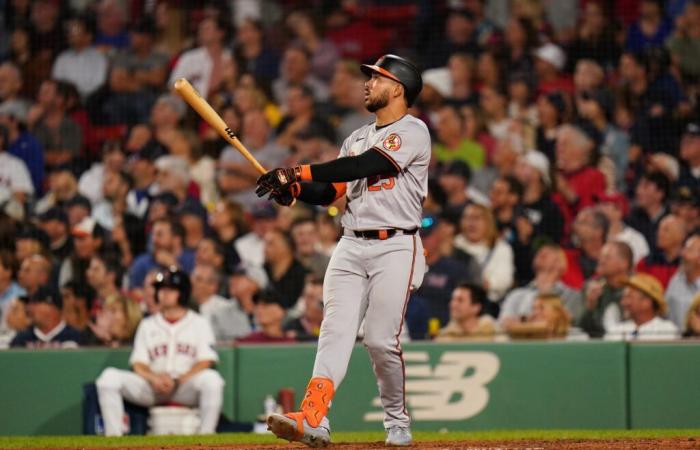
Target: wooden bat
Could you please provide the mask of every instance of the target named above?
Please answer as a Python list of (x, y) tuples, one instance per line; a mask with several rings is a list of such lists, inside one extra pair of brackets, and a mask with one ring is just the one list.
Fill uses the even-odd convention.
[(261, 175), (268, 172), (256, 159), (241, 142), (230, 128), (226, 124), (220, 116), (211, 106), (194, 88), (185, 78), (180, 78), (174, 82), (174, 89), (202, 118), (228, 142), (242, 154), (255, 168)]

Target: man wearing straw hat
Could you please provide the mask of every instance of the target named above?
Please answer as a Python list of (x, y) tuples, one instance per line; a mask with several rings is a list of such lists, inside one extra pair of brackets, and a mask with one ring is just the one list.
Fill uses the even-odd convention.
[(606, 340), (671, 340), (679, 337), (678, 329), (672, 322), (663, 318), (666, 314), (667, 304), (664, 298), (662, 285), (655, 277), (642, 273), (638, 273), (631, 276), (627, 281), (621, 300), (621, 304), (628, 319), (611, 327), (605, 336)]

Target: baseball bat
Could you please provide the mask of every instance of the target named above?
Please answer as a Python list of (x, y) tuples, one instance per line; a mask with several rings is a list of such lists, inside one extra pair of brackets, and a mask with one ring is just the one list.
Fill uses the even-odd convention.
[(232, 130), (226, 124), (222, 118), (185, 78), (180, 78), (174, 82), (174, 88), (181, 98), (191, 106), (199, 115), (203, 119), (229, 143), (241, 153), (254, 167), (261, 174), (265, 174), (267, 171), (256, 159), (241, 142)]

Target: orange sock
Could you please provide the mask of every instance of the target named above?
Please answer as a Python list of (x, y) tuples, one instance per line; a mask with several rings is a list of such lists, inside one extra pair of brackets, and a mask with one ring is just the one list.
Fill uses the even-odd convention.
[(319, 426), (321, 421), (327, 414), (330, 403), (334, 395), (334, 388), (333, 383), (330, 379), (321, 377), (315, 377), (310, 380), (303, 400), (301, 404), (301, 411), (309, 424), (314, 428)]

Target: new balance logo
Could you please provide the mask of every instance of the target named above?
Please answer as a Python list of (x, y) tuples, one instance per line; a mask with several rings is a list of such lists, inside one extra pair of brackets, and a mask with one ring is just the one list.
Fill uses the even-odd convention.
[[(406, 399), (411, 416), (414, 420), (431, 421), (435, 420), (446, 421), (465, 420), (478, 414), (487, 406), (489, 399), (488, 383), (492, 381), (499, 371), (500, 361), (494, 353), (484, 352), (454, 351), (443, 353), (438, 364), (431, 368), (428, 352), (405, 352), (404, 357), (406, 364)], [(383, 411), (372, 411), (364, 415), (364, 421), (383, 421)], [(381, 409), (380, 397), (375, 397), (371, 404)]]

